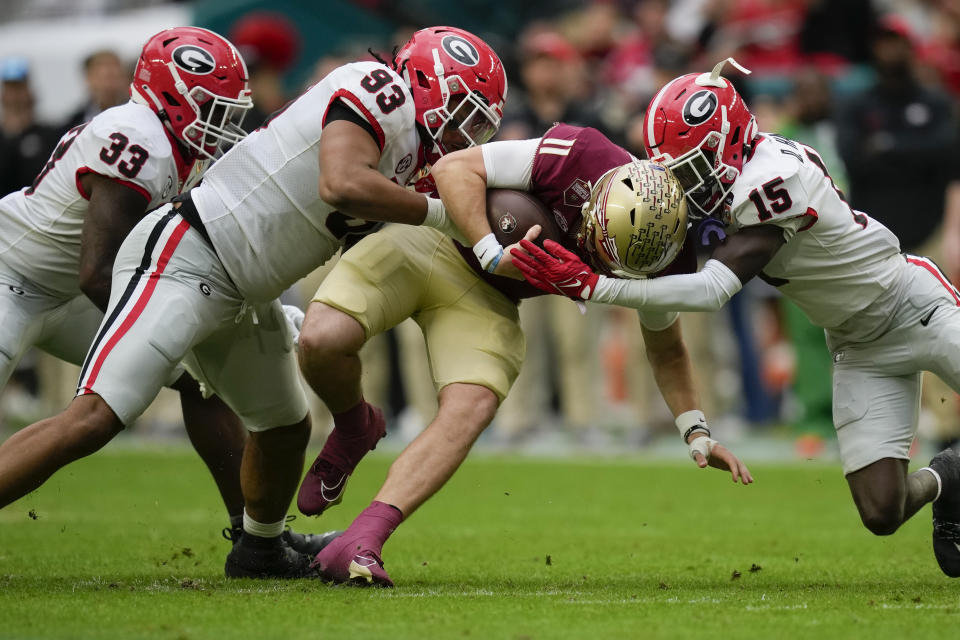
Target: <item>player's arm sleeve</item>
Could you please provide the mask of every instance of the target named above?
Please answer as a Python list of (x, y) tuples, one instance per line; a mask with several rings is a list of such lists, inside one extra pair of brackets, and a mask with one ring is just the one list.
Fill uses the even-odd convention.
[(500, 141), (485, 144), (481, 146), (488, 188), (516, 189), (529, 192), (534, 161), (541, 138), (525, 140), (513, 141)]
[(714, 311), (720, 309), (743, 286), (736, 274), (720, 261), (711, 258), (698, 273), (666, 276), (660, 278), (640, 280), (629, 280), (600, 276), (592, 301), (633, 308), (647, 312), (682, 311)]

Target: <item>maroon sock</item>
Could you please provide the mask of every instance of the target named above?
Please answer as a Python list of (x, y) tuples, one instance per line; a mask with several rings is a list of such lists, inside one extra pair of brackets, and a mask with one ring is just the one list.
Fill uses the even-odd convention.
[(363, 428), (366, 424), (368, 414), (367, 403), (362, 397), (359, 403), (344, 412), (333, 414), (334, 425), (334, 429), (340, 433), (344, 439), (363, 434)]
[(372, 538), (378, 542), (378, 548), (374, 550), (379, 552), (385, 542), (404, 519), (402, 512), (394, 506), (374, 500), (353, 522), (348, 529), (348, 534), (354, 534), (365, 539)]

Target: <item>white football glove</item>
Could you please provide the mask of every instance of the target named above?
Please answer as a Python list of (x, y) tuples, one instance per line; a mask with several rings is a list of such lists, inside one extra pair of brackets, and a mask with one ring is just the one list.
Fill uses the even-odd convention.
[(293, 336), (293, 343), (294, 349), (298, 349), (299, 345), (299, 337), (305, 315), (303, 311), (299, 307), (292, 305), (282, 305), (285, 318)]

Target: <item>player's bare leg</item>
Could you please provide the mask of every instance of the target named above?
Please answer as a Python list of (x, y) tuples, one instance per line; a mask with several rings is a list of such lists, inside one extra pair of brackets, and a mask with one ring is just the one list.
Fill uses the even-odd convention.
[(241, 476), (245, 508), (248, 515), (260, 522), (275, 522), (284, 518), (295, 491), (303, 469), (305, 448), (309, 439), (311, 424), (309, 414), (302, 421), (292, 425), (251, 433), (243, 457)]
[(444, 387), (439, 394), (439, 408), (436, 417), (420, 435), (410, 443), (391, 466), (386, 479), (375, 500), (395, 506), (407, 517), (442, 487), (464, 460), (478, 437), (493, 419), (499, 404), (496, 394), (484, 386), (456, 383)]
[(346, 581), (392, 587), (392, 582), (383, 567), (381, 556), (382, 546), (400, 523), (442, 487), (465, 459), (476, 439), (493, 419), (499, 403), (496, 394), (482, 386), (470, 384), (451, 384), (440, 390), (438, 414), (431, 423), (400, 455), (390, 468), (386, 481), (372, 503), (355, 519), (346, 532), (317, 555), (314, 565), (319, 568), (323, 577), (339, 582)]
[(923, 506), (936, 498), (938, 488), (936, 478), (926, 470), (920, 470), (908, 475), (908, 461), (899, 459), (884, 458), (846, 476), (853, 498), (865, 527), (876, 535), (891, 535)]
[(282, 537), (286, 513), (303, 469), (304, 453), (310, 434), (310, 419), (309, 414), (301, 421), (292, 425), (251, 433), (244, 451), (240, 477), (244, 498), (243, 535), (227, 557), (225, 572), (228, 577), (279, 578), (306, 578), (309, 572), (310, 556), (297, 552)]
[(343, 413), (362, 401), (360, 350), (367, 339), (362, 325), (351, 316), (339, 310), (319, 302), (312, 302), (308, 307), (300, 332), (298, 353), (301, 370), (310, 385), (333, 414)]
[(185, 428), (192, 444), (213, 477), (231, 520), (242, 517), (244, 502), (240, 481), (242, 459), (248, 433), (240, 420), (226, 404), (216, 396), (203, 399), (198, 383), (190, 376), (185, 373), (173, 386), (179, 393)]
[(300, 366), (306, 380), (333, 414), (334, 428), (320, 453), (307, 471), (298, 495), (298, 508), (307, 515), (319, 515), (328, 507), (341, 502), (347, 479), (364, 455), (385, 435), (385, 423), (381, 410), (363, 401), (359, 352), (366, 340), (364, 329), (357, 320), (345, 313), (322, 303), (313, 302), (308, 308), (300, 333), (299, 352)]
[(0, 448), (0, 508), (7, 505), (42, 485), (53, 473), (71, 462), (98, 451), (123, 429), (123, 424), (101, 397), (94, 393), (76, 397), (64, 411), (57, 415), (37, 422), (19, 431), (4, 442)]

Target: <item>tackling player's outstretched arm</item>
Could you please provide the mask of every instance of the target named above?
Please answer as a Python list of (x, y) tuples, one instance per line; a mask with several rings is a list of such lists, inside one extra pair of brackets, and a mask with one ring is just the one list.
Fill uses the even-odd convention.
[(110, 294), (113, 264), (118, 250), (124, 239), (146, 211), (149, 201), (142, 193), (114, 179), (94, 173), (88, 173), (79, 179), (84, 192), (89, 196), (89, 207), (84, 219), (82, 232), (79, 271), (80, 288), (102, 311), (107, 309)]
[(408, 190), (393, 182), (378, 171), (381, 151), (376, 140), (361, 126), (353, 121), (340, 119), (329, 122), (324, 126), (319, 146), (319, 161), (320, 165), (319, 194), (321, 199), (341, 212), (352, 217), (368, 220), (419, 224), (423, 223), (428, 211), (428, 199), (423, 195)]
[(700, 270), (694, 274), (672, 275), (653, 279), (631, 280), (598, 276), (574, 255), (551, 241), (545, 242), (546, 252), (531, 243), (521, 241), (523, 251), (514, 250), (514, 262), (531, 283), (548, 292), (565, 294), (569, 297), (646, 310), (663, 311), (713, 311), (719, 309), (769, 262), (784, 242), (782, 229), (775, 226), (760, 225), (745, 228), (729, 236)]
[(648, 280), (628, 280), (600, 277), (592, 301), (638, 308), (683, 311), (714, 311), (719, 309), (769, 262), (783, 243), (783, 235), (780, 227), (760, 225), (743, 229), (729, 236), (716, 250), (701, 270), (692, 274), (674, 275)]

